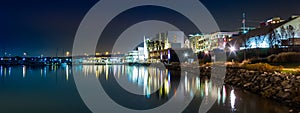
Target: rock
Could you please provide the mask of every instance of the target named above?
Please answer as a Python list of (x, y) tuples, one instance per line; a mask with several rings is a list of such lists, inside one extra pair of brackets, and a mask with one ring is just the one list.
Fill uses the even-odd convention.
[(274, 76), (276, 77), (272, 77), (274, 78), (274, 82), (282, 81), (281, 80), (281, 78), (277, 76)]
[(282, 90), (282, 87), (280, 86), (275, 87), (276, 90)]
[(291, 101), (296, 102), (300, 102), (300, 96), (298, 96), (296, 97)]
[(234, 81), (240, 81), (242, 79), (240, 78), (235, 78)]
[(300, 79), (298, 79), (296, 80), (294, 81), (300, 83)]
[(288, 85), (283, 85), (284, 88), (287, 89), (291, 88), (293, 86), (290, 84), (286, 84)]
[(254, 82), (256, 80), (257, 76), (254, 76), (251, 81)]
[(267, 89), (271, 88), (272, 85), (270, 83), (269, 85), (263, 88), (263, 90), (267, 90)]
[(283, 99), (287, 99), (290, 95), (290, 93), (289, 92), (285, 92), (281, 91), (275, 96), (277, 96)]
[(242, 86), (247, 87), (253, 84), (250, 82), (248, 83), (247, 83)]
[(280, 83), (282, 84), (280, 85), (284, 86), (289, 85), (289, 82), (286, 80)]
[(284, 89), (285, 92), (291, 92), (293, 90), (291, 89)]

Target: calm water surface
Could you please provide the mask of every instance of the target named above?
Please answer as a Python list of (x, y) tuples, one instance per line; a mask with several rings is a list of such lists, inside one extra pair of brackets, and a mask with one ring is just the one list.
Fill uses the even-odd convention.
[[(288, 113), (289, 108), (281, 104), (260, 97), (256, 95), (243, 90), (226, 86), (218, 88), (205, 77), (192, 76), (188, 73), (156, 68), (154, 67), (133, 66), (113, 65), (86, 65), (82, 66), (74, 66), (74, 70), (69, 66), (30, 67), (22, 66), (9, 67), (5, 66), (0, 66), (0, 113), (19, 113), (23, 112), (36, 113), (71, 113), (91, 112), (81, 99), (75, 85), (72, 71), (83, 73), (77, 76), (92, 77), (99, 80), (104, 88), (107, 88), (106, 93), (116, 102), (125, 107), (135, 109), (148, 109), (162, 105), (177, 94), (181, 94), (182, 101), (193, 99), (187, 108), (182, 112), (190, 113), (197, 112), (204, 97), (210, 95), (212, 89), (216, 89), (218, 93), (214, 95), (218, 98), (208, 113)], [(178, 89), (180, 80), (183, 80), (184, 85)], [(117, 98), (121, 95), (122, 93), (122, 98)], [(140, 99), (131, 99), (138, 97)], [(123, 89), (119, 89), (121, 85)]]

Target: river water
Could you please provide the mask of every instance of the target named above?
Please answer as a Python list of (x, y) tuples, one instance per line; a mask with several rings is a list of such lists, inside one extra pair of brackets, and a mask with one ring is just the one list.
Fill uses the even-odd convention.
[[(163, 105), (173, 98), (176, 98), (184, 103), (186, 102), (189, 104), (183, 110), (177, 112), (191, 113), (195, 113), (199, 111), (199, 107), (205, 98), (212, 95), (216, 98), (213, 105), (207, 113), (288, 113), (290, 108), (281, 104), (261, 97), (244, 90), (225, 85), (218, 87), (207, 78), (193, 75), (189, 73), (151, 67), (137, 66), (115, 65), (78, 65), (73, 67), (65, 65), (65, 66), (32, 67), (24, 66), (0, 66), (0, 113), (22, 113), (26, 112), (33, 113), (76, 113), (91, 112), (84, 102), (81, 98), (74, 81), (73, 71), (79, 74), (80, 77), (93, 78), (99, 81), (104, 89), (106, 89), (104, 93), (108, 94), (113, 101), (126, 108), (138, 110), (145, 110), (155, 108)], [(95, 89), (86, 89), (89, 90), (97, 90)], [(211, 93), (215, 91), (218, 93)]]

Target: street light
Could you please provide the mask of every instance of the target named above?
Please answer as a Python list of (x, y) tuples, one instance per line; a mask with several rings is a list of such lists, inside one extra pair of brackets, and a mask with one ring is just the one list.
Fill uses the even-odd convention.
[(184, 57), (188, 57), (189, 56), (188, 53), (184, 53)]
[[(229, 54), (230, 56), (233, 52), (235, 58), (236, 56), (236, 48), (233, 46), (232, 46), (228, 49), (230, 50), (230, 54)], [(233, 57), (232, 62), (234, 62), (234, 58)]]
[(68, 50), (66, 53), (67, 58), (68, 56), (69, 58), (70, 53)]
[(209, 51), (204, 51), (204, 52), (207, 56), (209, 53)]
[(235, 52), (236, 50), (237, 49), (233, 46), (232, 46), (229, 48), (231, 52)]

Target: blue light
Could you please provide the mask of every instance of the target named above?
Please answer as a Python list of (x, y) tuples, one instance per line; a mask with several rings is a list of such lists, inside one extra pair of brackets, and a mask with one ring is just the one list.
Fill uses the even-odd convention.
[(46, 59), (48, 58), (44, 58), (44, 61), (48, 60)]
[(27, 59), (24, 58), (21, 60), (25, 61)]
[(3, 60), (3, 58), (0, 59)]

